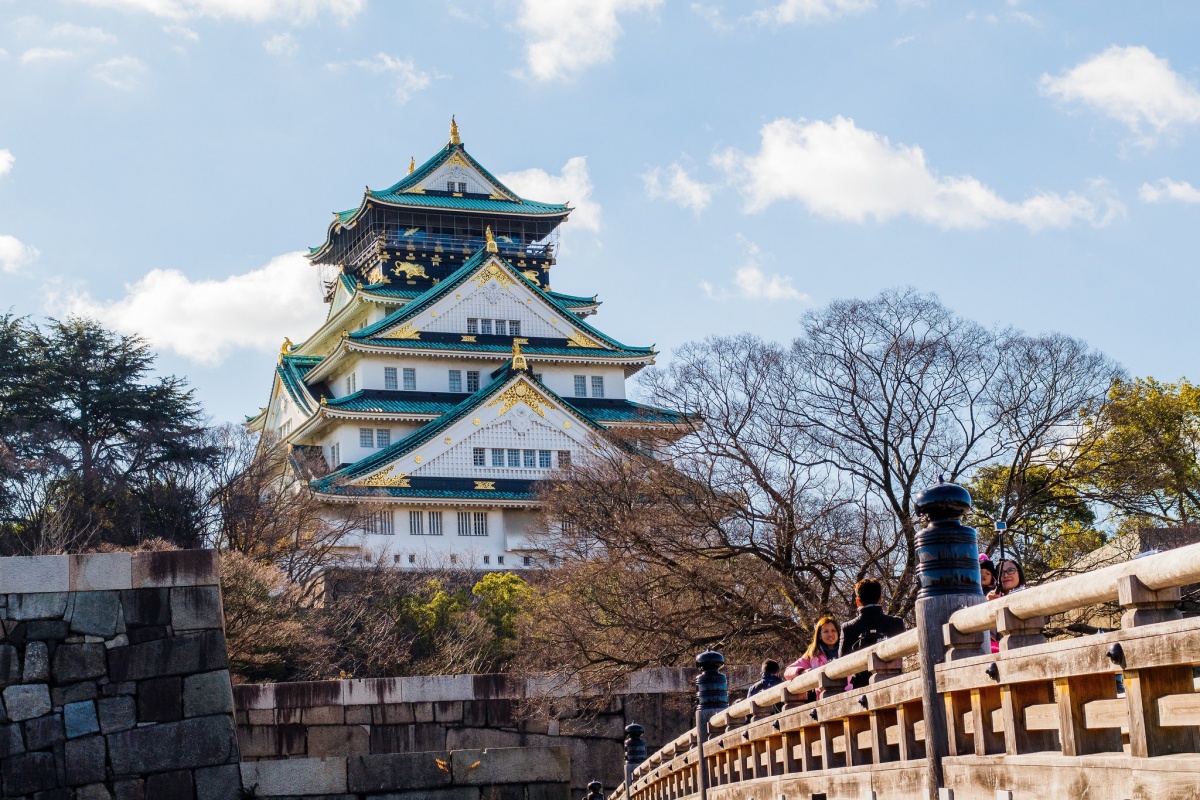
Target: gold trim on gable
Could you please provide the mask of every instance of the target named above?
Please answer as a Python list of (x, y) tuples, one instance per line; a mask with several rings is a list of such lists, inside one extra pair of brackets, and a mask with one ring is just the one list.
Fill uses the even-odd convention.
[(403, 472), (393, 476), (391, 474), (395, 467), (395, 464), (389, 466), (384, 470), (357, 482), (356, 485), (364, 486), (377, 487), (410, 488), (409, 476)]
[(510, 288), (515, 284), (515, 280), (502, 268), (497, 263), (493, 261), (487, 267), (476, 274), (473, 278), (476, 282), (478, 287), (482, 287), (490, 281), (494, 279), (500, 284), (506, 288)]
[(569, 337), (568, 335), (568, 346), (573, 347), (578, 347), (604, 349), (602, 345), (589, 337), (574, 329)]
[(383, 335), (381, 338), (388, 339), (393, 339), (416, 340), (420, 338), (420, 334), (416, 327), (416, 323), (410, 323), (394, 329)]
[(557, 410), (556, 406), (530, 384), (521, 379), (487, 404), (489, 408), (498, 404), (502, 404), (497, 416), (501, 416), (519, 403), (523, 403), (529, 407), (541, 417), (545, 418), (545, 409)]
[(495, 481), (482, 481), (476, 480), (474, 489), (479, 490), (495, 490)]

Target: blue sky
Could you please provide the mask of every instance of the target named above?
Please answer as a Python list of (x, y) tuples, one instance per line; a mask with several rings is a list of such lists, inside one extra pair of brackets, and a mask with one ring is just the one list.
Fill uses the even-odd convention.
[(781, 341), (794, 335), (805, 308), (902, 284), (937, 293), (954, 309), (981, 322), (1081, 336), (1137, 374), (1169, 379), (1200, 374), (1194, 337), (1200, 205), (1200, 64), (1194, 44), (1200, 5), (1182, 2), (1135, 8), (1116, 2), (809, 0), (692, 3), (667, 0), (505, 0), (501, 2), (405, 3), (376, 0), (0, 0), (0, 308), (38, 317), (86, 312), (155, 344), (163, 370), (187, 376), (214, 420), (236, 420), (265, 403), (279, 342), (304, 339), (323, 318), (316, 273), (297, 253), (322, 241), (333, 211), (357, 206), (364, 186), (386, 187), (444, 144), (453, 112), (469, 151), (528, 198), (576, 204), (552, 286), (605, 301), (595, 322), (622, 341), (664, 350), (712, 333), (754, 332)]

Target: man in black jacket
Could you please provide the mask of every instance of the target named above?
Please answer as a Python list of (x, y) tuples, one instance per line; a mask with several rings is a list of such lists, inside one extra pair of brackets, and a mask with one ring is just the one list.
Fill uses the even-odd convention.
[[(882, 596), (882, 587), (876, 579), (866, 578), (856, 584), (855, 591), (858, 614), (854, 619), (842, 625), (838, 656), (843, 656), (849, 653), (869, 647), (885, 639), (902, 633), (906, 628), (902, 619), (885, 614), (880, 604)], [(866, 671), (855, 674), (852, 681), (855, 688), (868, 685), (870, 673)]]

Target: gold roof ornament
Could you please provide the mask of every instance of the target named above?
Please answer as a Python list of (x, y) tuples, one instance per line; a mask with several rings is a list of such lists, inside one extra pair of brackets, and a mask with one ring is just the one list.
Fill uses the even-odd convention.
[(416, 168), (415, 161), (415, 157), (410, 156), (410, 166), (409, 164), (408, 174), (412, 174)]
[(289, 337), (285, 337), (283, 343), (280, 350), (280, 355), (287, 354), (292, 350), (294, 346)]
[(461, 141), (458, 127), (456, 123), (454, 115), (453, 114), (450, 129), (450, 139), (449, 143), (452, 145), (461, 145)]
[(513, 342), (512, 357), (512, 369), (517, 370), (528, 370), (528, 364), (526, 359), (521, 350), (521, 342), (519, 338), (514, 338)]
[(485, 230), (486, 246), (486, 251), (490, 253), (498, 253), (498, 246), (496, 242), (490, 225), (488, 225)]

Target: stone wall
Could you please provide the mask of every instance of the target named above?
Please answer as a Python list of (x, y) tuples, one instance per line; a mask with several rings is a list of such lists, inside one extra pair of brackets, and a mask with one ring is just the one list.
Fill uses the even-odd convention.
[[(597, 779), (610, 788), (622, 779), (624, 727), (633, 721), (644, 726), (650, 753), (692, 725), (695, 669), (655, 669), (636, 673), (595, 715), (581, 708), (578, 698), (587, 691), (576, 683), (560, 686), (503, 675), (434, 676), (234, 686), (242, 757), (246, 762), (282, 759), (354, 758), (433, 751), (480, 750), (486, 748), (565, 748), (570, 754), (570, 783), (576, 798), (582, 795), (588, 782)], [(758, 677), (748, 668), (728, 668), (730, 686), (743, 687)]]
[(0, 559), (0, 688), (0, 780), (5, 798), (99, 800), (114, 797), (120, 800), (230, 800), (240, 793), (239, 760), (224, 634), (217, 559), (212, 550), (150, 553), (121, 553)]

